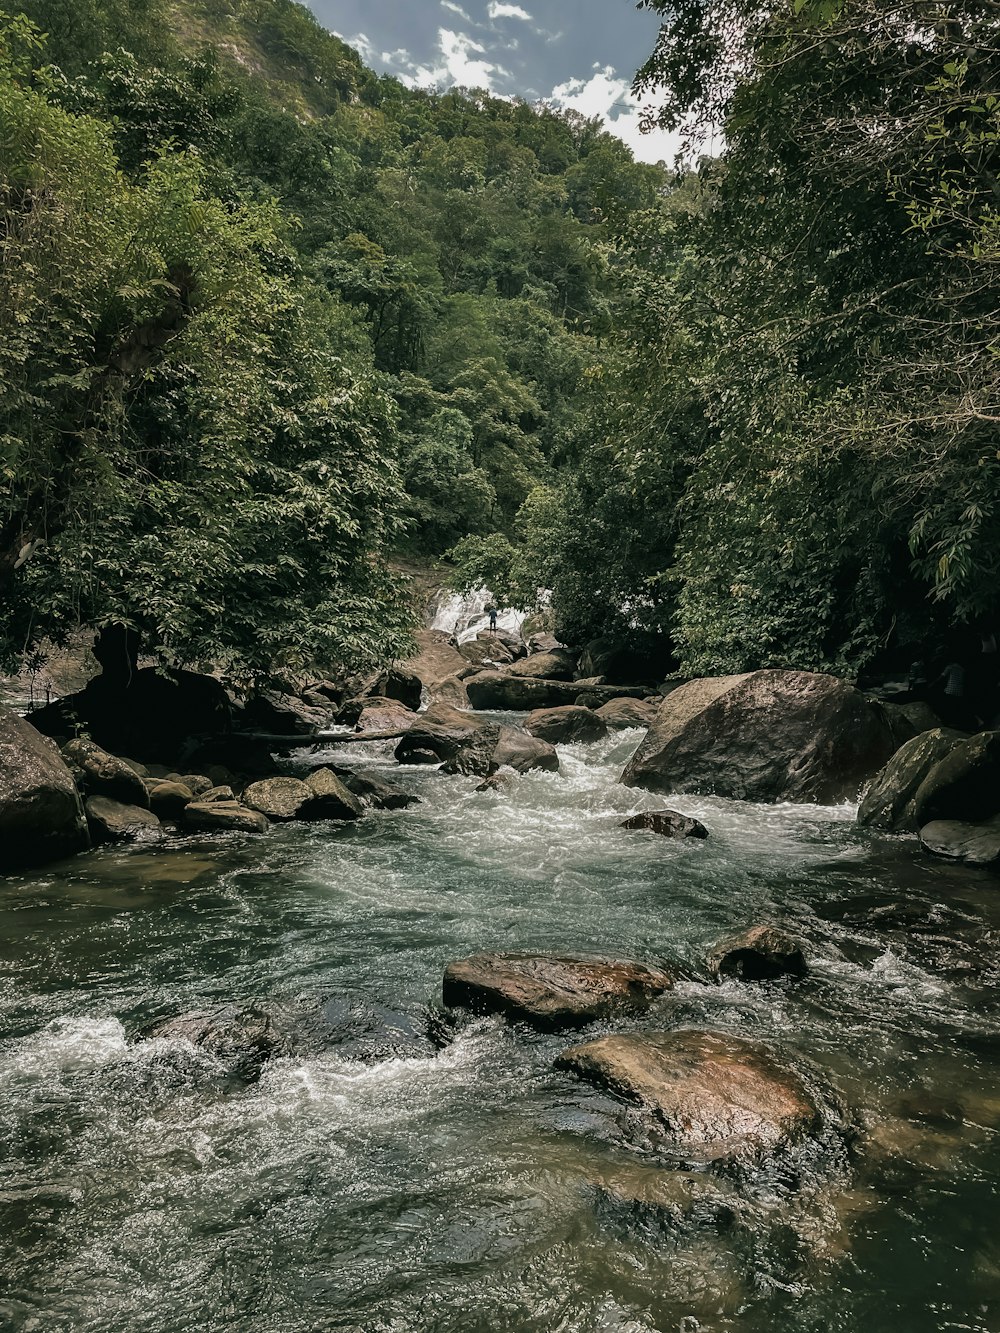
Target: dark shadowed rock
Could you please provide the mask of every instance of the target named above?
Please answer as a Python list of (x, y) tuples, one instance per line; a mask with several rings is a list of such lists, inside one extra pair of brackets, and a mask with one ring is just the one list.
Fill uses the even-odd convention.
[(706, 839), (709, 835), (708, 829), (699, 821), (672, 810), (642, 812), (630, 817), (621, 823), (620, 827), (630, 830), (650, 831), (664, 837)]
[(193, 1011), (155, 1023), (145, 1034), (146, 1038), (185, 1042), (214, 1056), (222, 1065), (226, 1074), (249, 1079), (257, 1077), (263, 1064), (275, 1051), (279, 1043), (279, 1034), (269, 1014), (253, 1006), (243, 1008), (225, 1007)]
[(819, 1126), (819, 1109), (799, 1077), (781, 1064), (766, 1049), (737, 1038), (702, 1031), (686, 1030), (607, 1036), (563, 1052), (555, 1064), (649, 1111), (665, 1144), (694, 1160), (711, 1161), (750, 1157), (772, 1152), (802, 1139)]
[(489, 724), (471, 735), (466, 739), (452, 758), (442, 765), (441, 772), (446, 774), (485, 777), (495, 768), (494, 755), (500, 736), (500, 727), (494, 724)]
[(191, 790), (196, 798), (201, 796), (214, 785), (212, 781), (207, 775), (194, 773), (179, 774), (179, 782)]
[(612, 684), (628, 684), (636, 682), (655, 682), (664, 678), (671, 664), (669, 651), (665, 644), (653, 640), (641, 645), (628, 644), (613, 636), (606, 636), (590, 641), (585, 647), (579, 661), (580, 676), (602, 675)]
[(303, 807), (313, 800), (316, 794), (309, 784), (292, 777), (274, 777), (255, 782), (246, 788), (242, 795), (243, 804), (263, 814), (270, 820), (282, 822), (301, 818)]
[(119, 842), (160, 842), (165, 836), (159, 818), (147, 808), (124, 804), (107, 797), (92, 796), (85, 801), (85, 810), (93, 840), (96, 844)]
[(501, 727), (499, 737), (492, 757), (495, 766), (511, 768), (522, 774), (534, 770), (554, 772), (559, 770), (559, 757), (553, 746), (547, 742), (511, 728)]
[(8, 710), (0, 710), (0, 870), (10, 870), (22, 865), (39, 864), (86, 849), (91, 844), (80, 796), (69, 768), (54, 743)]
[(510, 675), (521, 678), (541, 679), (555, 681), (572, 681), (576, 660), (574, 654), (565, 649), (553, 649), (546, 652), (533, 653), (510, 667)]
[(367, 694), (371, 696), (378, 696), (398, 701), (411, 711), (417, 711), (421, 705), (422, 691), (422, 683), (417, 674), (410, 670), (394, 667), (380, 674), (368, 689)]
[(506, 672), (481, 672), (465, 680), (468, 696), (473, 708), (526, 711), (577, 704), (595, 710), (613, 699), (627, 697), (642, 697), (646, 692), (645, 686), (623, 687), (602, 686), (581, 690), (579, 682), (537, 679), (517, 676)]
[(307, 735), (329, 724), (333, 712), (333, 708), (312, 708), (292, 693), (280, 693), (276, 691), (263, 691), (246, 700), (243, 711), (243, 722), (251, 728), (280, 735)]
[(800, 942), (780, 929), (769, 925), (757, 925), (716, 945), (708, 959), (708, 967), (712, 975), (720, 979), (733, 978), (749, 981), (771, 980), (785, 975), (802, 976), (808, 969)]
[(881, 707), (835, 677), (806, 672), (766, 670), (740, 675), (693, 681), (670, 694), (662, 703), (644, 741), (623, 774), (622, 783), (658, 791), (704, 792), (745, 800), (769, 801), (834, 802), (855, 797), (864, 781), (884, 766), (896, 747), (892, 731)]
[(262, 813), (235, 802), (220, 800), (209, 802), (194, 802), (185, 807), (182, 816), (184, 826), (192, 831), (221, 832), (266, 833), (270, 826), (267, 817)]
[(87, 795), (102, 796), (127, 804), (148, 808), (150, 803), (145, 782), (125, 761), (110, 754), (90, 740), (78, 738), (70, 741), (63, 747), (63, 758), (80, 774), (79, 785)]
[(618, 730), (637, 728), (647, 728), (651, 726), (659, 707), (659, 701), (653, 703), (643, 699), (619, 698), (602, 705), (597, 711), (597, 715), (603, 720), (608, 728)]
[(307, 788), (310, 798), (304, 803), (300, 817), (311, 819), (331, 819), (351, 821), (361, 818), (364, 809), (359, 798), (330, 768), (322, 768), (310, 774), (303, 785)]
[(902, 745), (870, 783), (860, 804), (857, 818), (860, 825), (889, 832), (912, 833), (918, 830), (915, 796), (930, 773), (961, 742), (967, 738), (964, 733), (942, 727), (917, 735)]
[(160, 781), (150, 780), (148, 784), (149, 807), (158, 817), (171, 818), (177, 815), (190, 803), (195, 799), (195, 794), (189, 787), (181, 783), (165, 780)]
[(348, 790), (365, 804), (379, 810), (390, 811), (405, 809), (420, 802), (420, 798), (392, 784), (377, 779), (354, 773), (338, 773)]
[(553, 744), (596, 741), (607, 735), (607, 725), (597, 712), (583, 707), (570, 705), (549, 709), (536, 710), (525, 720), (524, 727), (528, 734)]
[(919, 830), (920, 843), (925, 850), (936, 856), (970, 865), (993, 866), (1000, 863), (1000, 818), (995, 817), (991, 820), (977, 824), (958, 821), (942, 820), (930, 822)]
[(931, 769), (918, 788), (913, 798), (914, 817), (918, 828), (935, 821), (958, 821), (966, 823), (980, 823), (1000, 813), (1000, 732), (982, 732), (960, 741)]
[(642, 1010), (673, 985), (673, 977), (663, 970), (637, 962), (521, 954), (481, 954), (447, 965), (444, 978), (443, 997), (444, 1005), (467, 1008), (483, 1014), (501, 1014), (545, 1028), (580, 1025), (616, 1012)]
[(414, 719), (407, 735), (402, 738), (395, 750), (395, 757), (401, 764), (434, 762), (443, 763), (453, 759), (463, 745), (474, 735), (490, 725), (484, 720), (439, 701)]

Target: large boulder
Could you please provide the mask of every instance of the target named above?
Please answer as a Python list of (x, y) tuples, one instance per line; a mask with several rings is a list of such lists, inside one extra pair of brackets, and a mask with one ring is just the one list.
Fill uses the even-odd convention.
[(314, 799), (315, 793), (309, 785), (294, 777), (281, 776), (261, 780), (252, 784), (245, 789), (242, 796), (243, 803), (251, 809), (258, 811), (272, 821), (283, 822), (302, 818), (302, 809)]
[(709, 972), (719, 980), (732, 978), (750, 981), (772, 980), (782, 976), (801, 976), (805, 974), (807, 966), (801, 943), (781, 929), (768, 925), (757, 925), (718, 943), (708, 957)]
[(481, 1014), (500, 1014), (549, 1029), (582, 1025), (617, 1012), (643, 1010), (674, 984), (673, 976), (661, 969), (637, 962), (525, 954), (494, 954), (486, 953), (449, 964), (444, 974), (443, 999), (446, 1006), (467, 1008)]
[(509, 767), (522, 774), (534, 770), (557, 772), (560, 766), (557, 752), (550, 743), (512, 728), (502, 727), (493, 755), (493, 764), (498, 767)]
[(329, 768), (322, 768), (310, 774), (303, 785), (307, 788), (310, 797), (300, 809), (300, 817), (311, 819), (330, 819), (348, 821), (356, 820), (363, 815), (363, 809), (359, 795), (349, 789), (346, 783)]
[(382, 672), (365, 692), (370, 696), (396, 700), (412, 711), (418, 710), (422, 700), (422, 683), (418, 675), (411, 670), (395, 667)]
[(937, 821), (959, 821), (967, 823), (980, 823), (1000, 813), (1000, 732), (982, 732), (957, 742), (929, 771), (913, 796), (913, 812), (918, 827)]
[(936, 820), (922, 827), (919, 831), (920, 842), (925, 850), (936, 856), (966, 864), (981, 866), (993, 866), (1000, 863), (1000, 818), (995, 818), (979, 824), (948, 820)]
[(184, 825), (191, 831), (204, 832), (234, 832), (260, 834), (267, 832), (270, 826), (269, 821), (265, 815), (235, 801), (214, 800), (194, 802), (185, 807), (182, 817)]
[(881, 707), (835, 677), (806, 672), (766, 670), (746, 674), (693, 681), (670, 694), (662, 703), (647, 736), (622, 776), (622, 783), (657, 791), (699, 792), (746, 800), (832, 803), (856, 797), (863, 782), (884, 765), (896, 748), (893, 733)]
[(529, 711), (576, 704), (596, 709), (613, 699), (629, 697), (642, 697), (646, 692), (645, 687), (618, 687), (606, 686), (582, 688), (579, 682), (561, 681), (517, 676), (506, 672), (481, 672), (467, 679), (465, 683), (470, 703), (477, 709)]
[(658, 700), (654, 701), (630, 698), (618, 698), (610, 701), (595, 711), (609, 729), (618, 730), (637, 728), (648, 729), (652, 724), (660, 705)]
[(965, 733), (939, 727), (915, 736), (900, 747), (885, 766), (871, 781), (860, 804), (857, 818), (860, 825), (889, 832), (912, 833), (919, 829), (915, 798), (918, 791), (932, 770), (966, 737)]
[(442, 766), (441, 771), (445, 774), (484, 777), (490, 774), (496, 767), (494, 755), (500, 736), (500, 728), (493, 723), (471, 734), (463, 743), (455, 755)]
[(279, 1034), (270, 1015), (254, 1006), (239, 1008), (230, 1005), (212, 1009), (193, 1011), (154, 1023), (144, 1034), (149, 1039), (184, 1043), (204, 1051), (216, 1059), (225, 1074), (250, 1079), (258, 1077), (264, 1063), (278, 1048)]
[(534, 710), (524, 723), (525, 729), (530, 735), (554, 744), (577, 742), (588, 742), (602, 739), (607, 733), (607, 725), (596, 711), (575, 705), (570, 705), (557, 708)]
[(549, 651), (534, 653), (515, 663), (510, 669), (510, 675), (522, 678), (563, 681), (572, 681), (576, 663), (575, 655), (565, 649), (555, 648)]
[(644, 1109), (652, 1115), (654, 1134), (689, 1159), (707, 1162), (753, 1157), (776, 1151), (804, 1138), (819, 1126), (820, 1109), (797, 1074), (781, 1065), (766, 1049), (737, 1038), (703, 1031), (683, 1030), (606, 1036), (563, 1052), (556, 1064)]
[(0, 870), (7, 871), (22, 865), (38, 864), (86, 849), (91, 844), (81, 799), (71, 772), (54, 743), (8, 710), (0, 710)]
[(107, 797), (93, 796), (86, 800), (85, 809), (94, 843), (141, 842), (145, 843), (161, 841), (165, 836), (159, 818), (147, 808), (120, 803)]
[(69, 741), (63, 748), (63, 757), (78, 774), (78, 785), (87, 795), (102, 796), (126, 804), (148, 808), (150, 800), (145, 782), (127, 762), (105, 751), (90, 740), (79, 738)]
[(454, 758), (460, 748), (475, 734), (489, 725), (486, 721), (442, 702), (431, 705), (424, 713), (416, 715), (408, 733), (401, 739), (394, 752), (397, 761), (403, 764), (412, 763), (447, 762)]
[(416, 713), (396, 699), (384, 697), (373, 697), (346, 701), (337, 714), (337, 724), (353, 726), (356, 733), (380, 733), (407, 730), (416, 718)]
[(312, 707), (293, 694), (274, 691), (262, 691), (251, 696), (244, 704), (242, 721), (247, 727), (278, 735), (307, 735), (328, 725), (333, 712), (332, 706), (320, 708)]
[(393, 785), (372, 777), (356, 773), (351, 773), (344, 770), (337, 773), (351, 794), (355, 796), (364, 804), (383, 811), (391, 811), (405, 809), (420, 802), (420, 798)]
[(514, 662), (515, 654), (499, 639), (494, 636), (486, 639), (480, 638), (459, 645), (458, 652), (467, 662), (480, 669), (505, 666)]
[(698, 820), (672, 810), (653, 811), (641, 812), (628, 818), (621, 823), (620, 827), (627, 830), (647, 831), (670, 838), (684, 838), (707, 839), (709, 835), (708, 829)]
[(418, 677), (432, 704), (440, 697), (439, 688), (444, 681), (468, 668), (469, 664), (460, 654), (448, 634), (442, 631), (426, 629), (416, 633), (417, 653), (402, 664), (402, 668)]

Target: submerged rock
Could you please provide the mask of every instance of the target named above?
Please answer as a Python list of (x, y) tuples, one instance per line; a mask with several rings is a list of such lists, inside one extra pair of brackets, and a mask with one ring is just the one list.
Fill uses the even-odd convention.
[(78, 738), (70, 741), (63, 748), (63, 757), (80, 775), (80, 786), (88, 795), (107, 797), (115, 801), (145, 808), (149, 807), (150, 801), (145, 782), (125, 761), (107, 752), (90, 740)]
[(507, 954), (480, 954), (448, 965), (444, 974), (443, 1004), (486, 1014), (501, 1014), (547, 1028), (581, 1025), (619, 1011), (643, 1010), (674, 984), (674, 978), (664, 970), (638, 962), (511, 953)]
[(155, 842), (163, 839), (164, 832), (157, 816), (146, 808), (124, 804), (106, 797), (92, 796), (85, 803), (85, 809), (94, 843), (119, 842)]
[(270, 826), (266, 816), (235, 801), (218, 800), (209, 802), (194, 802), (184, 808), (182, 817), (184, 825), (190, 830), (210, 832), (266, 833)]
[(525, 729), (530, 735), (553, 744), (597, 741), (607, 735), (607, 725), (597, 712), (574, 704), (550, 709), (535, 710), (524, 722)]
[(965, 733), (940, 727), (919, 734), (902, 745), (870, 783), (860, 804), (857, 818), (860, 825), (888, 832), (913, 833), (919, 829), (915, 798), (918, 791), (934, 768), (966, 737)]
[(672, 810), (641, 812), (626, 819), (620, 825), (623, 829), (648, 831), (671, 838), (687, 838), (706, 839), (709, 835), (708, 829), (698, 820)]
[(71, 772), (55, 744), (13, 713), (0, 708), (0, 870), (11, 870), (23, 865), (39, 864), (86, 849), (91, 843), (81, 799)]
[(500, 770), (492, 774), (476, 787), (476, 793), (492, 792), (499, 795), (505, 794), (509, 791), (515, 780), (514, 772)]
[(684, 1030), (606, 1036), (562, 1052), (555, 1064), (645, 1109), (653, 1118), (657, 1138), (689, 1158), (706, 1162), (760, 1156), (794, 1143), (819, 1128), (820, 1110), (798, 1075), (781, 1065), (767, 1049), (737, 1038), (709, 1032)]
[(693, 681), (673, 692), (662, 702), (646, 738), (623, 774), (622, 783), (658, 791), (705, 792), (738, 799), (764, 801), (834, 802), (855, 797), (864, 781), (883, 766), (896, 748), (892, 729), (881, 707), (835, 677), (806, 672), (768, 670)]
[(769, 980), (785, 975), (802, 976), (808, 970), (801, 943), (785, 932), (771, 925), (757, 925), (716, 945), (708, 959), (708, 967), (712, 975), (720, 979), (733, 978), (750, 981)]
[(979, 824), (948, 820), (939, 820), (928, 823), (919, 830), (920, 845), (927, 851), (936, 856), (970, 865), (989, 866), (1000, 864), (1000, 818), (996, 818)]
[(224, 1066), (226, 1073), (248, 1079), (257, 1077), (263, 1064), (278, 1047), (279, 1036), (271, 1017), (264, 1011), (253, 1006), (243, 1007), (223, 1006), (216, 1008), (193, 1011), (155, 1023), (144, 1035), (150, 1039), (175, 1040), (183, 1041), (212, 1055)]

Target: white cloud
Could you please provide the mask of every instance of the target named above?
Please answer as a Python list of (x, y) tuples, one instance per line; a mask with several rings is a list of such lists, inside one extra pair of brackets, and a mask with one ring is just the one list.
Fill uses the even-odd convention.
[(408, 61), (406, 71), (399, 75), (402, 82), (412, 87), (461, 86), (495, 91), (494, 82), (497, 78), (511, 79), (510, 72), (494, 62), (478, 58), (487, 54), (486, 48), (467, 35), (442, 28), (438, 33), (438, 62), (433, 65), (418, 66)]
[(572, 79), (554, 88), (548, 100), (557, 107), (574, 109), (589, 118), (600, 117), (607, 130), (625, 142), (638, 160), (652, 162), (661, 160), (672, 162), (681, 146), (681, 135), (658, 130), (645, 134), (640, 131), (641, 105), (632, 93), (628, 80), (617, 77), (613, 67), (596, 65), (590, 79)]
[(508, 3), (503, 3), (498, 0), (490, 0), (488, 8), (488, 16), (490, 20), (496, 20), (502, 18), (511, 18), (528, 22), (532, 22), (532, 16), (519, 5)]
[(470, 24), (473, 22), (471, 16), (459, 5), (451, 0), (440, 0), (441, 6), (447, 10), (454, 13)]

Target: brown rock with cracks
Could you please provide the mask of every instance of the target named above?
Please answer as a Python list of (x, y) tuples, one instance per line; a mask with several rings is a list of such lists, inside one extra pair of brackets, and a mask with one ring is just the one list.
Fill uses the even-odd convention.
[(597, 741), (607, 736), (607, 725), (596, 711), (575, 705), (569, 705), (548, 709), (539, 709), (531, 713), (524, 723), (525, 730), (533, 736), (553, 744)]

